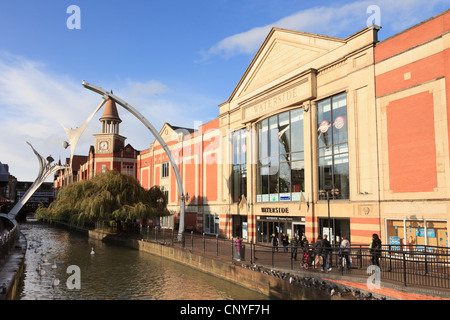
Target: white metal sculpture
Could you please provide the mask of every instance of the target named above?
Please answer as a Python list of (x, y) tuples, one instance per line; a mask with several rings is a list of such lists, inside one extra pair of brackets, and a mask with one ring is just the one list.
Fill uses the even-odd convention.
[(72, 168), (72, 162), (76, 146), (77, 143), (81, 135), (84, 131), (86, 127), (93, 117), (101, 108), (106, 102), (109, 98), (106, 96), (104, 96), (101, 103), (100, 103), (94, 111), (81, 126), (74, 129), (70, 129), (66, 128), (63, 124), (61, 124), (63, 127), (66, 133), (68, 140), (68, 142), (64, 141), (62, 146), (66, 149), (69, 145), (71, 148), (71, 152), (69, 166), (68, 168)]
[(157, 140), (163, 148), (171, 164), (174, 171), (180, 196), (180, 221), (178, 235), (178, 240), (183, 242), (184, 225), (185, 207), (185, 203), (186, 197), (184, 194), (182, 182), (180, 174), (178, 168), (170, 150), (165, 142), (150, 122), (134, 108), (126, 102), (113, 94), (101, 88), (94, 85), (90, 84), (83, 80), (82, 85), (86, 88), (99, 94), (103, 96), (103, 99), (107, 98), (111, 99), (123, 107), (127, 110), (137, 118), (147, 127)]
[(41, 185), (50, 175), (58, 170), (67, 168), (66, 166), (62, 166), (56, 163), (54, 164), (51, 163), (55, 160), (50, 156), (46, 159), (39, 154), (29, 142), (27, 142), (30, 146), (36, 155), (38, 159), (40, 169), (37, 178), (23, 196), (10, 211), (7, 215), (0, 215), (7, 218), (11, 221), (16, 225), (15, 218), (18, 213), (25, 204), (34, 193)]

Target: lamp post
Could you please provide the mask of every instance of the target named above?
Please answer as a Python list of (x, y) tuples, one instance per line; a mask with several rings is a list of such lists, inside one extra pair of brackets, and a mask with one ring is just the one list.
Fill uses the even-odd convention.
[[(328, 218), (327, 224), (328, 234), (328, 235), (331, 241), (330, 222), (331, 218), (330, 217), (330, 191), (334, 189), (335, 188), (331, 185), (325, 185), (324, 188), (325, 192), (326, 190), (327, 200)], [(334, 239), (333, 242), (334, 244)], [(334, 232), (333, 233), (334, 235)]]
[(177, 166), (170, 150), (165, 142), (150, 122), (134, 108), (126, 102), (113, 94), (101, 88), (83, 81), (82, 85), (86, 88), (101, 95), (104, 98), (111, 99), (120, 105), (127, 110), (137, 118), (147, 127), (157, 140), (163, 148), (171, 164), (174, 171), (179, 191), (180, 197), (180, 221), (178, 235), (178, 240), (182, 242), (184, 230), (185, 204), (185, 197), (182, 197), (184, 194), (182, 182), (180, 174)]

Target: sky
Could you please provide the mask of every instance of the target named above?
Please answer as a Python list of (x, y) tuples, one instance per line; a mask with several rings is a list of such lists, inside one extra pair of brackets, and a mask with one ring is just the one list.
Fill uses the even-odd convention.
[[(378, 34), (380, 41), (450, 8), (450, 0), (370, 0), (366, 1), (322, 0), (311, 1), (299, 0), (132, 0), (18, 0), (12, 1), (0, 0), (0, 162), (9, 165), (9, 171), (20, 181), (34, 181), (39, 171), (38, 161), (27, 141), (44, 157), (50, 155), (58, 161), (70, 156), (70, 149), (62, 148), (62, 141), (67, 140), (62, 124), (71, 129), (81, 125), (101, 101), (101, 96), (82, 87), (83, 80), (112, 92), (141, 112), (158, 131), (166, 122), (172, 125), (192, 128), (215, 119), (219, 113), (218, 105), (226, 101), (233, 91), (272, 27), (277, 27), (337, 37), (345, 38), (376, 22), (382, 27)], [(135, 149), (146, 150), (154, 140), (149, 130), (127, 111), (118, 106), (121, 119), (120, 132)], [(87, 127), (76, 147), (75, 154), (86, 155), (94, 141), (93, 135), (101, 130), (99, 119), (103, 110), (99, 110)], [(374, 17), (375, 11), (369, 9), (376, 5), (380, 13)]]

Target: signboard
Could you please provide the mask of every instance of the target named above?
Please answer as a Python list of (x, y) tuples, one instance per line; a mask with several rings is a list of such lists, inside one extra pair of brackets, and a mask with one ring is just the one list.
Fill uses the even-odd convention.
[(340, 116), (339, 115), (336, 119), (335, 118), (334, 125), (336, 129), (340, 129), (344, 127), (345, 123), (345, 121), (344, 117)]
[(400, 248), (400, 237), (396, 236), (390, 236), (389, 241), (390, 245), (394, 245), (395, 246), (391, 246), (391, 250), (398, 250), (399, 252)]

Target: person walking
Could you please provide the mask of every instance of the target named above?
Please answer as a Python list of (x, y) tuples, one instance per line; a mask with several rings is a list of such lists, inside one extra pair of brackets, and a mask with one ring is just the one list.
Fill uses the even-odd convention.
[(282, 241), (283, 248), (283, 252), (288, 252), (289, 238), (284, 232), (282, 235), (281, 241)]
[(382, 245), (381, 240), (378, 235), (379, 234), (374, 233), (372, 237), (372, 241), (370, 247), (371, 258), (372, 264), (378, 266), (379, 268), (379, 260), (381, 256), (381, 249)]
[(241, 261), (241, 254), (242, 244), (242, 240), (238, 235), (234, 241), (235, 243), (235, 247), (236, 257), (237, 261)]
[(271, 243), (272, 243), (273, 250), (272, 248), (273, 252), (276, 250), (278, 253), (278, 245), (279, 241), (276, 235), (275, 234), (274, 232), (272, 235)]
[(314, 253), (314, 259), (315, 267), (321, 266), (323, 272), (323, 265), (322, 250), (323, 252), (322, 244), (323, 246), (322, 242), (323, 240), (321, 235), (319, 235), (316, 242), (315, 242), (313, 247)]
[(309, 242), (306, 236), (303, 236), (301, 242), (302, 243), (300, 243), (303, 248), (303, 251), (306, 252), (309, 248)]
[(350, 270), (351, 268), (351, 263), (349, 253), (350, 255), (350, 241), (349, 241), (347, 236), (342, 236), (343, 239), (341, 243), (341, 253), (340, 262), (343, 269), (343, 261), (345, 260), (347, 270)]
[(291, 259), (295, 259), (293, 260), (297, 261), (297, 253), (298, 247), (300, 243), (300, 241), (296, 235), (295, 234), (292, 238), (291, 243)]
[(327, 272), (329, 272), (333, 269), (331, 268), (330, 267), (328, 261), (328, 257), (331, 250), (331, 245), (327, 238), (327, 234), (323, 236), (322, 245), (322, 251), (321, 253), (323, 261), (321, 271), (324, 271), (324, 267), (326, 268)]

